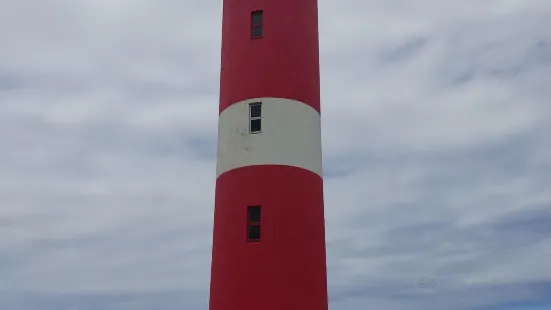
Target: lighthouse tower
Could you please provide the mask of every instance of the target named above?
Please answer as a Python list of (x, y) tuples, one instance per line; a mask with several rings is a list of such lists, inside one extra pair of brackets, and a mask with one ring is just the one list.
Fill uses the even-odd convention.
[(223, 0), (222, 44), (217, 171), (210, 294), (210, 310), (327, 310), (327, 290), (320, 115), (320, 92), (317, 0)]

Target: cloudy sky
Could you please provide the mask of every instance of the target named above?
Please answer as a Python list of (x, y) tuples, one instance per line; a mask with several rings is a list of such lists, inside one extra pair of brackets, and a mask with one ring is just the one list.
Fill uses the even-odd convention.
[[(382, 310), (538, 310), (551, 309), (551, 32), (551, 0), (320, 0), (320, 25), (324, 160), (329, 289), (331, 310), (377, 309)], [(221, 0), (47, 0), (0, 0), (0, 310), (146, 310), (207, 309), (213, 210), (219, 79)]]

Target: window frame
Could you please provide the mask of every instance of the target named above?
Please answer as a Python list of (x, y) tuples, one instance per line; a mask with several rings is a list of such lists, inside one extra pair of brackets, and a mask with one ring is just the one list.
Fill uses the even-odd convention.
[[(250, 103), (249, 104), (249, 133), (252, 134), (257, 134), (262, 132), (262, 102), (252, 102)], [(252, 114), (252, 110), (253, 106), (259, 106), (260, 108), (260, 116), (257, 116), (253, 117)], [(260, 122), (260, 127), (258, 131), (253, 131), (252, 124), (252, 122), (255, 120), (259, 120)]]
[[(247, 219), (247, 228), (246, 232), (247, 242), (251, 243), (260, 242), (261, 240), (262, 233), (261, 232), (261, 217), (262, 219), (261, 205), (253, 205), (247, 207), (247, 215), (246, 213)], [(251, 221), (250, 216), (250, 210), (254, 208), (258, 208), (259, 216), (259, 217), (258, 221)], [(251, 239), (250, 236), (250, 231), (253, 226), (258, 226), (259, 232), (259, 238), (257, 239)]]
[[(259, 39), (263, 38), (264, 33), (263, 24), (263, 15), (264, 11), (262, 10), (256, 10), (251, 12), (251, 26), (250, 31), (251, 39)], [(256, 28), (260, 28), (260, 33), (262, 33), (258, 36), (255, 36), (254, 32)], [(260, 17), (260, 21), (259, 23), (255, 23), (255, 17), (257, 13)]]

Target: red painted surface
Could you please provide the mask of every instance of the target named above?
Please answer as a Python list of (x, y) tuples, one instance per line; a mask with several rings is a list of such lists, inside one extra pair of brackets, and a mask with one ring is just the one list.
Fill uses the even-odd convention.
[[(210, 294), (210, 310), (327, 310), (327, 292), (323, 192), (323, 182), (319, 175), (301, 168), (273, 165), (261, 165), (244, 167), (226, 172), (217, 178)], [(298, 100), (320, 111), (320, 92), (317, 0), (224, 0), (222, 43), (222, 61), (219, 112), (240, 101), (254, 98), (271, 97)], [(247, 206), (261, 205), (261, 242), (247, 242)], [(263, 10), (263, 39), (251, 39), (251, 11)]]
[[(217, 180), (216, 191), (211, 288), (210, 310), (327, 310), (326, 262), (322, 179), (318, 175), (306, 170), (288, 166), (262, 165), (244, 167), (222, 174)], [(261, 205), (261, 242), (247, 242), (247, 207), (251, 205)]]
[[(222, 46), (220, 98), (220, 113), (231, 104), (247, 99), (265, 97), (273, 97), (297, 100), (305, 103), (320, 111), (318, 21), (317, 0), (224, 0), (223, 13)], [(251, 11), (264, 10), (263, 38), (251, 40)]]

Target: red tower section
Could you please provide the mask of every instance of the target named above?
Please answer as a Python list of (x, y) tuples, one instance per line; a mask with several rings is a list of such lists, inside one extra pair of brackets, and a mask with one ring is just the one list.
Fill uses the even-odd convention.
[(320, 118), (318, 15), (316, 0), (223, 0), (222, 60), (217, 172), (209, 310), (327, 310), (327, 289)]

